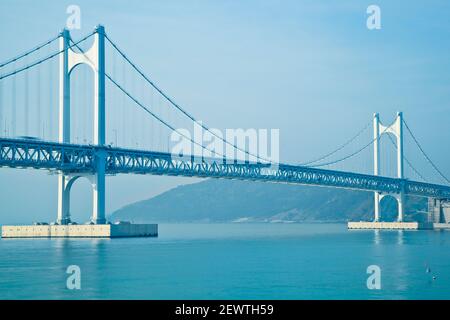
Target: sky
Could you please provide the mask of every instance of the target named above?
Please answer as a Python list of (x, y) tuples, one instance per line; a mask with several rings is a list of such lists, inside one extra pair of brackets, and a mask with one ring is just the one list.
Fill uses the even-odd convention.
[[(0, 0), (0, 61), (6, 60), (53, 36), (63, 28), (68, 17), (66, 10), (69, 5), (78, 5), (81, 10), (81, 29), (71, 32), (75, 39), (95, 29), (96, 25), (103, 24), (107, 32), (133, 60), (186, 109), (211, 127), (220, 128), (280, 128), (280, 155), (283, 162), (296, 163), (320, 156), (341, 144), (371, 120), (374, 112), (379, 112), (383, 122), (392, 122), (397, 111), (403, 111), (408, 123), (428, 153), (445, 174), (450, 175), (449, 149), (450, 133), (450, 40), (450, 3), (446, 1), (312, 1), (223, 1), (40, 1)], [(56, 218), (57, 190), (56, 177), (43, 171), (0, 169), (0, 223), (24, 223), (39, 220), (50, 221)], [(185, 178), (141, 176), (114, 176), (107, 179), (107, 209), (109, 213), (126, 204), (153, 196), (181, 184), (195, 182), (199, 179)], [(92, 204), (89, 183), (81, 178), (73, 187), (71, 211), (76, 220), (85, 221), (89, 219)], [(366, 8), (373, 3), (381, 8), (381, 30), (368, 30)]]

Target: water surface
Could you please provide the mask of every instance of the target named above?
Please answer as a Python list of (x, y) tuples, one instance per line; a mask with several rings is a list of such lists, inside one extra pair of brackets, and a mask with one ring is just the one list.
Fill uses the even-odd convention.
[[(97, 239), (0, 239), (0, 299), (431, 299), (450, 299), (450, 231), (348, 231), (345, 225), (333, 224), (164, 224), (159, 227), (159, 238)], [(67, 276), (66, 270), (69, 265), (78, 265), (81, 270), (81, 290), (67, 290), (66, 285)], [(367, 276), (366, 270), (369, 265), (378, 265), (381, 269), (381, 290), (368, 290), (366, 284)]]

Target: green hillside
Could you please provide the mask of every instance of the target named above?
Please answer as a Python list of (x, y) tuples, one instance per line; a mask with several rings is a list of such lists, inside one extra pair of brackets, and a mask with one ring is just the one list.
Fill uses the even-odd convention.
[[(137, 222), (202, 222), (257, 221), (338, 222), (368, 220), (373, 219), (373, 193), (339, 189), (282, 184), (211, 179), (194, 184), (186, 185), (175, 188), (155, 197), (128, 205), (118, 210), (111, 215), (110, 220), (127, 220)], [(424, 220), (424, 214), (416, 211), (426, 211), (426, 199), (414, 198), (408, 198), (406, 208), (406, 220)], [(385, 198), (382, 203), (382, 220), (391, 221), (396, 217), (396, 201), (391, 198)]]

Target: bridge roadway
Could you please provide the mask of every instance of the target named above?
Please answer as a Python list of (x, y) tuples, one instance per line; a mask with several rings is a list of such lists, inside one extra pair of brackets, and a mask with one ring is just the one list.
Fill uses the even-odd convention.
[(168, 153), (89, 145), (67, 144), (30, 139), (22, 139), (0, 138), (0, 167), (45, 169), (50, 170), (61, 171), (75, 175), (94, 172), (96, 167), (96, 161), (106, 161), (106, 174), (144, 174), (236, 179), (244, 180), (332, 187), (366, 191), (375, 191), (385, 193), (403, 193), (410, 195), (446, 200), (450, 199), (450, 187), (401, 179), (330, 170), (283, 164), (275, 166), (266, 163), (231, 162), (218, 158), (206, 158), (187, 156), (179, 156)]

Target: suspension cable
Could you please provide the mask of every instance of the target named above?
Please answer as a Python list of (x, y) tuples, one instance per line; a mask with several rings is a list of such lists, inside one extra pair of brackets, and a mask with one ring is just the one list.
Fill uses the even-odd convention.
[[(346, 160), (358, 154), (363, 151), (375, 142), (378, 138), (379, 137), (376, 137), (367, 144), (363, 146), (363, 147), (352, 153), (342, 158), (332, 161), (325, 163), (309, 166), (314, 168), (317, 167), (321, 167), (330, 165), (338, 163)], [(387, 130), (390, 126), (387, 126), (380, 134), (380, 136)]]
[(52, 43), (60, 37), (60, 34), (58, 34), (58, 35), (50, 39), (49, 40), (38, 45), (32, 49), (6, 61), (0, 64), (0, 68), (1, 68), (10, 64), (21, 59), (22, 58), (27, 56), (31, 54)]
[(368, 122), (358, 133), (339, 147), (331, 152), (324, 155), (323, 156), (310, 161), (299, 164), (299, 165), (303, 166), (307, 166), (311, 164), (315, 163), (330, 157), (331, 156), (336, 153), (343, 149), (354, 141), (370, 126), (371, 122)]
[[(127, 91), (120, 85), (110, 76), (106, 73), (105, 72), (105, 76), (119, 89), (134, 102), (139, 106), (146, 112), (149, 114), (161, 123), (170, 129), (191, 142), (199, 146), (203, 149), (212, 153), (212, 154), (216, 154), (218, 153), (216, 151), (210, 150), (201, 144), (176, 129), (164, 120), (158, 116), (150, 110), (143, 104), (135, 98)], [(217, 154), (224, 158), (225, 158), (225, 155), (221, 154)]]
[(403, 122), (405, 125), (405, 126), (421, 152), (426, 159), (430, 164), (443, 179), (448, 183), (450, 183), (450, 181), (439, 169), (425, 152), (424, 150), (418, 141), (415, 136), (412, 132), (405, 120), (403, 120)]
[[(424, 178), (424, 177), (412, 164), (406, 156), (403, 156), (403, 157), (405, 161), (412, 170), (425, 182), (428, 182), (428, 180)], [(397, 145), (393, 139), (388, 133), (387, 135), (390, 141), (394, 146), (396, 149), (398, 148)]]
[[(210, 150), (201, 144), (195, 141), (191, 138), (176, 129), (163, 119), (159, 117), (154, 113), (150, 110), (142, 103), (135, 98), (119, 84), (107, 73), (105, 72), (106, 78), (110, 81), (136, 104), (158, 121), (164, 125), (184, 138), (195, 144), (199, 146), (203, 149), (212, 153), (213, 154), (217, 154), (225, 159), (225, 155), (216, 153), (216, 151)], [(92, 62), (89, 57), (87, 57), (84, 51), (77, 44), (79, 43), (74, 43), (73, 46), (75, 46), (88, 60)]]
[[(31, 68), (57, 56), (65, 51), (65, 48), (54, 53), (49, 55), (42, 59), (34, 62), (23, 67), (10, 72), (1, 76), (0, 79), (1, 80), (20, 73)], [(84, 41), (94, 34), (94, 32), (93, 32), (88, 35), (67, 48), (71, 48), (75, 46)]]
[(246, 150), (241, 148), (225, 139), (213, 131), (212, 131), (205, 125), (201, 122), (197, 121), (193, 116), (186, 111), (164, 92), (152, 81), (131, 61), (117, 46), (105, 33), (105, 36), (108, 41), (117, 51), (132, 67), (136, 71), (157, 91), (168, 101), (176, 108), (191, 120), (197, 123), (205, 130), (226, 144), (230, 145), (235, 149), (255, 158), (272, 164), (272, 160), (265, 159)]

